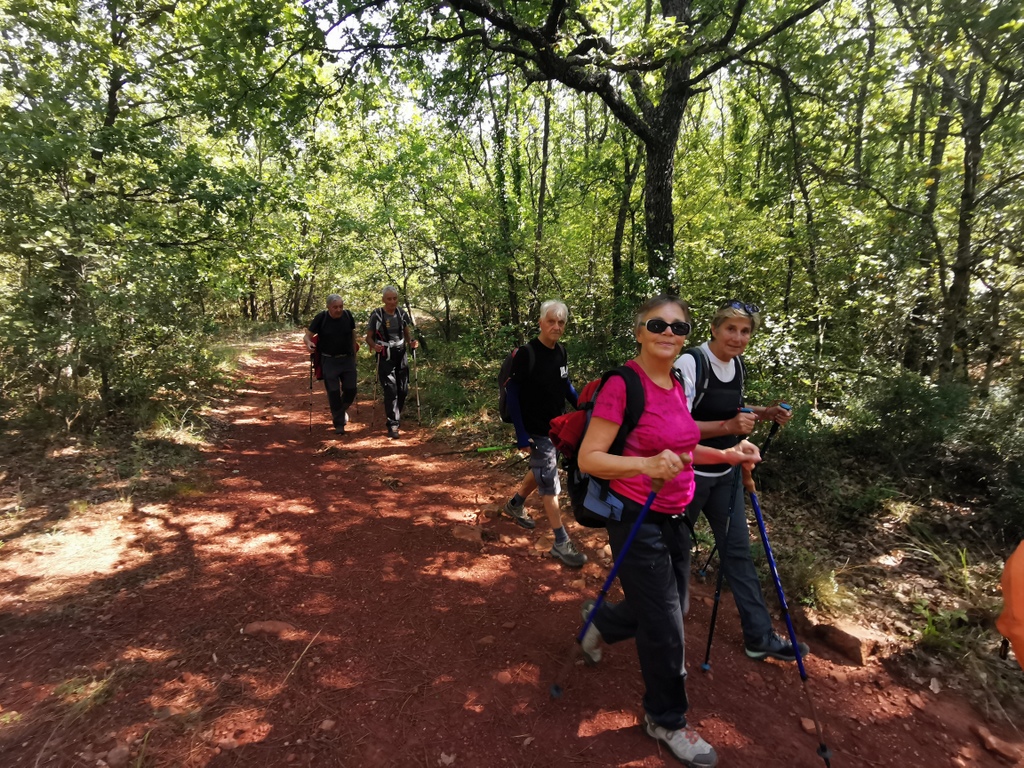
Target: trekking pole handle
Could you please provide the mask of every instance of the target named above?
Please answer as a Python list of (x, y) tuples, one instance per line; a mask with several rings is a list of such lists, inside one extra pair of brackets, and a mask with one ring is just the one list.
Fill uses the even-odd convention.
[(742, 481), (745, 489), (751, 493), (756, 493), (756, 487), (753, 475), (753, 469), (744, 464), (742, 467)]
[[(774, 420), (767, 439), (770, 439), (777, 433), (781, 426), (782, 425), (778, 422)], [(777, 406), (788, 412), (792, 412), (792, 407), (788, 404), (784, 402), (780, 402)]]
[[(774, 420), (771, 427), (762, 449), (762, 459), (764, 458), (774, 438), (781, 427), (780, 423)], [(792, 411), (792, 407), (784, 402), (782, 402), (777, 405), (788, 412)]]

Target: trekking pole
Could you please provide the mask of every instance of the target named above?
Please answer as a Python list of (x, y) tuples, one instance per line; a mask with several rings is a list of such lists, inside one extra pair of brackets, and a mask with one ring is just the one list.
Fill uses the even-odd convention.
[(312, 422), (313, 400), (313, 387), (314, 365), (314, 354), (310, 352), (309, 385), (309, 434), (312, 434)]
[(826, 766), (830, 767), (831, 753), (825, 743), (822, 730), (807, 683), (808, 678), (803, 661), (803, 655), (800, 649), (775, 561), (768, 538), (764, 520), (757, 496), (752, 472), (744, 471), (744, 484), (748, 492), (758, 526), (761, 539), (776, 589), (782, 613), (793, 649), (803, 688), (813, 719), (819, 744), (817, 751), (818, 756), (822, 758)]
[[(720, 558), (715, 591), (704, 662), (701, 666), (702, 671), (707, 672), (711, 670), (710, 656), (720, 602), (720, 597), (724, 580), (724, 570)], [(727, 542), (730, 531), (732, 516), (734, 509), (737, 488), (734, 482), (732, 490), (729, 512), (727, 517), (724, 535)], [(716, 550), (712, 550), (712, 555)]]
[(509, 450), (514, 448), (514, 446), (502, 445), (496, 446), (487, 446), (475, 448), (453, 450), (429, 454), (427, 456), (432, 457), (465, 454), (490, 452), (500, 450)]
[(642, 524), (658, 492), (664, 484), (664, 480), (652, 479), (652, 489), (636, 520), (633, 524), (623, 546), (598, 594), (597, 598), (587, 616), (581, 629), (577, 635), (571, 652), (559, 672), (550, 688), (550, 696), (554, 699), (560, 698), (563, 692), (562, 683), (573, 665), (587, 631), (601, 606)]
[[(772, 426), (761, 450), (761, 458), (764, 459), (775, 436), (778, 432), (781, 426), (778, 422), (773, 422)], [(702, 580), (706, 579), (708, 566), (718, 550), (718, 545), (716, 541), (703, 566), (699, 568), (697, 572), (698, 578)], [(779, 403), (779, 406), (787, 411), (791, 411), (792, 407), (785, 403)], [(746, 412), (750, 412), (750, 409), (741, 409)]]
[(417, 422), (421, 423), (420, 402), (418, 368), (418, 361), (415, 346), (412, 349), (412, 354), (414, 366), (415, 393), (417, 409)]
[[(708, 647), (705, 651), (705, 661), (700, 667), (701, 672), (711, 672), (711, 643), (715, 636), (715, 623), (718, 619), (718, 603), (722, 596), (722, 585), (725, 578), (725, 569), (722, 565), (722, 559), (719, 555), (718, 562), (718, 576), (715, 583), (715, 601), (711, 611), (711, 625), (708, 629)], [(764, 449), (760, 454), (763, 461), (769, 445), (781, 425), (777, 421), (771, 425)], [(697, 570), (698, 577), (707, 577), (708, 571), (708, 566), (718, 549), (718, 540), (715, 540), (715, 545), (702, 569)], [(729, 510), (729, 515), (725, 521), (725, 541), (729, 542), (729, 529), (732, 525), (732, 505), (736, 503), (736, 496), (733, 492)], [(782, 401), (779, 405), (787, 411), (793, 410)], [(750, 409), (743, 408), (742, 412), (751, 413)], [(751, 470), (752, 477), (756, 470)]]

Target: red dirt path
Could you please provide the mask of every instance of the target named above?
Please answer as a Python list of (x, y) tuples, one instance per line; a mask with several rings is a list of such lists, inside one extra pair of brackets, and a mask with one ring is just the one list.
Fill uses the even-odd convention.
[[(5, 626), (0, 638), (0, 713), (17, 711), (21, 720), (0, 726), (0, 765), (92, 765), (118, 743), (130, 747), (132, 766), (670, 766), (679, 764), (637, 727), (642, 683), (632, 642), (607, 648), (599, 667), (574, 666), (560, 701), (549, 698), (549, 685), (572, 647), (581, 601), (595, 595), (607, 571), (603, 532), (572, 530), (592, 559), (581, 575), (549, 559), (540, 535), (488, 514), (519, 479), (481, 459), (434, 455), (447, 449), (408, 419), (398, 442), (385, 438), (382, 416), (364, 390), (347, 435), (337, 440), (326, 428), (325, 397), (318, 389), (312, 436), (307, 431), (306, 359), (297, 340), (254, 361), (208, 464), (212, 484), (207, 492), (167, 503), (137, 504), (124, 523), (134, 546), (111, 571), (93, 574), (76, 599), (95, 608), (71, 613), (58, 628), (34, 615), (41, 603), (0, 605)], [(859, 669), (813, 641), (808, 682), (835, 766), (1004, 766), (968, 728), (981, 719), (957, 699), (899, 685), (879, 664)], [(687, 620), (691, 722), (718, 751), (721, 766), (808, 767), (825, 765), (800, 721), (811, 713), (795, 667), (745, 659), (732, 598), (724, 596), (709, 675), (701, 672), (713, 586), (694, 583), (693, 606)], [(56, 703), (70, 668), (117, 680), (109, 699), (76, 718)], [(240, 632), (253, 621), (283, 621), (295, 628), (278, 636)], [(99, 607), (85, 599), (97, 590), (110, 597)]]

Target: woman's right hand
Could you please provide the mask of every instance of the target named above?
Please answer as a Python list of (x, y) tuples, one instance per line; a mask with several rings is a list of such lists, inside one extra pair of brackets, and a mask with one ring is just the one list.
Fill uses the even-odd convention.
[(727, 462), (733, 466), (741, 464), (747, 468), (752, 469), (754, 465), (761, 461), (760, 451), (757, 446), (747, 440), (743, 440), (735, 446), (723, 451)]
[(677, 476), (687, 464), (692, 463), (692, 457), (690, 453), (677, 454), (667, 449), (656, 455), (645, 458), (643, 473), (653, 479), (665, 481), (671, 480)]

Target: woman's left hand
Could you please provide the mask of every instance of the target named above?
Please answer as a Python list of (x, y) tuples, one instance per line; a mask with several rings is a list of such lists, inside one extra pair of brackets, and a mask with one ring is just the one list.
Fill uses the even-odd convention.
[(762, 415), (763, 420), (773, 421), (783, 427), (792, 417), (793, 413), (791, 409), (784, 408), (779, 405), (775, 405), (765, 409)]

